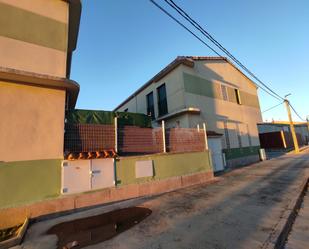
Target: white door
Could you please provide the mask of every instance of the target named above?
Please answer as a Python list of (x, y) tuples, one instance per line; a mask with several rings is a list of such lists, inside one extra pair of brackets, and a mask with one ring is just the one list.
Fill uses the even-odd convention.
[(91, 163), (90, 160), (77, 160), (75, 161), (63, 161), (62, 166), (62, 192), (63, 194), (67, 194), (78, 193), (88, 191), (92, 188), (91, 187), (89, 179), (90, 171), (90, 167)]
[(217, 138), (208, 138), (208, 146), (211, 151), (211, 154), (214, 171), (215, 172), (219, 171), (224, 170), (224, 167), (222, 153), (222, 149), (221, 138), (219, 137), (215, 137)]
[(107, 158), (103, 159), (95, 159), (91, 160), (91, 189), (97, 189), (111, 187), (115, 185), (114, 172), (114, 159), (112, 158)]

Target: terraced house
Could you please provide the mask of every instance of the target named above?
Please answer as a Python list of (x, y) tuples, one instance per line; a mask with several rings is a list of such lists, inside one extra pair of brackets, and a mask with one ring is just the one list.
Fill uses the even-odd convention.
[(227, 59), (223, 57), (204, 57), (186, 56), (184, 57), (178, 57), (118, 106), (114, 110), (142, 113), (151, 115), (154, 126), (159, 125), (163, 119), (167, 127), (181, 127), (186, 128), (201, 127), (204, 121), (207, 125), (207, 129), (222, 135), (219, 143), (213, 144), (210, 140), (210, 147), (214, 153), (222, 153), (222, 164), (227, 164), (228, 166), (251, 163), (259, 160), (259, 139), (257, 126), (262, 120), (257, 91), (257, 86)]
[(80, 0), (34, 0), (30, 1), (24, 0), (0, 0), (0, 114), (1, 118), (0, 125), (0, 207), (15, 205), (29, 201), (33, 201), (58, 195), (60, 190), (61, 161), (63, 157), (64, 125), (65, 110), (74, 108), (79, 90), (79, 84), (69, 79), (72, 54), (76, 46), (81, 10)]

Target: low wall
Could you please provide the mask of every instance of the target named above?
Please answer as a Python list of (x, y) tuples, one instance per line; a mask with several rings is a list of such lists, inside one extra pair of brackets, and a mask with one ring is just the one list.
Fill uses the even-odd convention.
[(61, 159), (56, 159), (54, 160), (41, 160), (29, 161), (7, 162), (0, 162), (0, 208), (19, 205), (42, 200), (48, 198), (57, 196), (60, 194), (61, 182)]
[[(206, 182), (213, 179), (213, 172), (211, 164), (209, 160), (209, 153), (206, 151), (202, 152), (171, 154), (158, 154), (147, 156), (125, 157), (121, 157), (116, 163), (117, 186), (94, 191), (63, 196), (59, 196), (61, 185), (61, 160), (46, 160), (39, 162), (34, 161), (13, 163), (4, 163), (0, 164), (0, 189), (1, 193), (0, 218), (0, 228), (12, 226), (22, 221), (26, 217), (33, 218), (66, 212), (72, 212), (80, 209), (107, 203), (166, 192), (185, 187)], [(154, 173), (154, 177), (135, 178), (135, 162), (142, 160), (153, 160)], [(13, 202), (15, 207), (10, 206)]]
[[(172, 177), (190, 174), (204, 171), (211, 172), (213, 171), (210, 161), (208, 152), (193, 152), (189, 153), (162, 154), (160, 154), (145, 156), (121, 157), (116, 161), (116, 165), (117, 185), (125, 185), (150, 181), (156, 180), (160, 180)], [(153, 160), (154, 173), (154, 177), (135, 178), (135, 162), (143, 160)]]
[(258, 162), (260, 160), (259, 153), (260, 146), (252, 146), (250, 147), (224, 149), (223, 151), (225, 154), (226, 161), (228, 167), (234, 167), (248, 165), (252, 163)]

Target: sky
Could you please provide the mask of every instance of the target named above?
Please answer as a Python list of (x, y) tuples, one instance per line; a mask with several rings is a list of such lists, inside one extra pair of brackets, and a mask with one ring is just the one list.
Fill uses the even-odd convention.
[[(207, 56), (216, 56), (213, 52), (153, 5), (149, 0), (82, 0), (82, 14), (77, 48), (73, 56), (71, 78), (79, 83), (81, 88), (76, 107), (82, 109), (105, 110), (112, 110), (125, 99), (178, 56), (184, 55)], [(309, 0), (261, 0), (257, 1), (239, 0), (173, 0), (188, 13), (239, 60), (265, 83), (281, 96), (291, 93), (288, 98), (301, 117), (305, 118), (309, 113)], [(279, 120), (288, 120), (284, 104), (279, 106), (262, 114), (264, 121)], [(260, 103), (262, 112), (281, 102), (258, 89)], [(178, 15), (161, 0), (155, 0), (176, 16)], [(293, 114), (293, 120), (301, 120)]]

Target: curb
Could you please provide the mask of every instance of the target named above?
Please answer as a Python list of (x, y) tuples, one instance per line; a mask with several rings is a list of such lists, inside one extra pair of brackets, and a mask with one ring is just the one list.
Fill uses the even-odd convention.
[(264, 249), (283, 249), (287, 238), (291, 230), (299, 209), (301, 207), (302, 201), (303, 198), (309, 183), (309, 177), (306, 177), (306, 178), (301, 185), (299, 194), (294, 197), (282, 215), (280, 220), (276, 225), (274, 229), (267, 240), (265, 241), (263, 246), (261, 247)]

